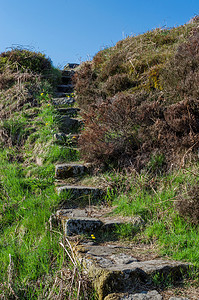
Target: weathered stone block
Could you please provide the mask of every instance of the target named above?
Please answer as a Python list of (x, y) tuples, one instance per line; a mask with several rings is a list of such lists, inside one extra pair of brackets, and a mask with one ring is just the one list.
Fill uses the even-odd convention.
[(72, 117), (72, 116), (76, 116), (80, 110), (79, 108), (70, 107), (68, 108), (58, 108), (57, 110), (60, 114)]
[(58, 85), (57, 88), (57, 92), (60, 93), (58, 92), (63, 93), (61, 92), (66, 93), (72, 93), (73, 91), (73, 87), (74, 89), (73, 84), (68, 84), (66, 85)]
[(64, 164), (60, 164), (55, 166), (55, 177), (59, 179), (63, 179), (71, 177), (75, 177), (82, 176), (91, 172), (91, 165), (89, 164), (79, 164), (71, 163), (68, 163)]
[(59, 144), (64, 144), (68, 146), (77, 146), (78, 142), (79, 136), (78, 134), (69, 134), (61, 133), (58, 133), (54, 134), (54, 141)]
[(153, 291), (144, 291), (140, 293), (132, 294), (124, 295), (126, 294), (119, 294), (113, 293), (115, 294), (110, 294), (103, 299), (106, 300), (161, 300), (163, 299), (161, 295), (155, 290), (151, 290)]
[(109, 247), (109, 245), (105, 246), (95, 245), (97, 246), (89, 246), (85, 247), (85, 250), (78, 253), (79, 258), (93, 281), (94, 286), (98, 294), (100, 300), (104, 299), (108, 294), (115, 293), (125, 293), (133, 290), (136, 293), (137, 282), (139, 282), (139, 289), (146, 286), (146, 284), (151, 285), (154, 275), (159, 274), (162, 279), (172, 278), (173, 282), (178, 281), (182, 278), (182, 275), (187, 273), (188, 270), (191, 264), (174, 261), (159, 260), (139, 261), (134, 261), (134, 258), (122, 252), (122, 247), (116, 248)]
[(58, 126), (60, 130), (64, 133), (68, 134), (73, 132), (73, 133), (78, 131), (79, 129), (83, 124), (82, 120), (71, 118), (68, 116), (61, 116), (57, 118), (58, 122)]
[(69, 96), (70, 97), (65, 97), (65, 93), (66, 94), (65, 92), (63, 96), (63, 93), (57, 93), (57, 95), (58, 97), (53, 99), (53, 101), (52, 99), (53, 105), (58, 106), (64, 106), (71, 105), (75, 103), (75, 99), (74, 98)]
[[(104, 196), (104, 191), (101, 189), (92, 187), (82, 186), (62, 186), (56, 188), (57, 190), (58, 195), (61, 195), (65, 193), (68, 194), (68, 199), (73, 200), (81, 206), (81, 200), (83, 199), (87, 201), (87, 205), (89, 197), (91, 200), (96, 202)], [(62, 204), (62, 208), (66, 207), (66, 208), (70, 207), (66, 197), (65, 201), (66, 202)]]
[(76, 218), (68, 219), (65, 223), (65, 233), (67, 236), (83, 234), (92, 234), (96, 232), (96, 230), (99, 230), (102, 225), (102, 223), (100, 220), (92, 218), (88, 218), (82, 217), (84, 218), (78, 217), (80, 218)]
[(181, 297), (173, 297), (169, 298), (169, 300), (189, 300), (189, 298)]

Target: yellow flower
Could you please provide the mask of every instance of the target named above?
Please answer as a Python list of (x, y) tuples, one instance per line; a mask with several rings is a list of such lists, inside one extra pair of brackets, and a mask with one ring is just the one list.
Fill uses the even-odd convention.
[(44, 93), (41, 93), (41, 95), (42, 97)]
[(44, 124), (47, 125), (48, 125), (48, 123)]
[(76, 139), (76, 136), (71, 137), (74, 139)]
[(94, 239), (95, 239), (95, 237), (92, 233), (91, 238)]
[(46, 105), (49, 106), (50, 106), (50, 104)]

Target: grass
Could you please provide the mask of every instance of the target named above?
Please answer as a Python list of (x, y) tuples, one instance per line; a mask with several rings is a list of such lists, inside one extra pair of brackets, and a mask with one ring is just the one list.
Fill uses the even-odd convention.
[(23, 167), (17, 163), (10, 162), (4, 157), (8, 155), (5, 150), (1, 155), (0, 173), (1, 177), (1, 205), (0, 209), (1, 223), (0, 230), (1, 234), (0, 245), (0, 270), (1, 268), (0, 283), (8, 282), (8, 267), (12, 262), (12, 271), (10, 271), (13, 279), (12, 287), (15, 293), (19, 297), (26, 297), (21, 293), (26, 293), (25, 288), (27, 285), (29, 292), (32, 290), (33, 299), (35, 294), (34, 289), (31, 282), (36, 280), (45, 274), (53, 273), (55, 271), (50, 267), (54, 258), (54, 264), (60, 267), (63, 260), (63, 255), (60, 251), (57, 241), (59, 234), (51, 233), (48, 221), (51, 215), (59, 203), (59, 199), (54, 190), (53, 182), (52, 167), (48, 165), (48, 170), (41, 170), (37, 177), (33, 176), (27, 178)]
[[(60, 228), (53, 221), (52, 215), (56, 212), (62, 199), (57, 195), (54, 185), (54, 163), (68, 161), (76, 161), (80, 158), (77, 150), (54, 144), (54, 134), (59, 129), (56, 120), (57, 114), (51, 102), (49, 91), (52, 87), (47, 84), (45, 90), (43, 82), (34, 99), (29, 102), (25, 97), (21, 106), (17, 108), (16, 103), (18, 99), (14, 98), (7, 102), (6, 91), (2, 90), (1, 104), (7, 108), (1, 112), (9, 110), (10, 114), (2, 115), (2, 120), (0, 125), (1, 131), (7, 134), (6, 139), (2, 134), (0, 148), (0, 271), (0, 298), (11, 299), (43, 299), (49, 296), (56, 297), (60, 293), (66, 297), (79, 293), (80, 299), (84, 299), (84, 289), (78, 289), (78, 279), (72, 286), (70, 279), (74, 271), (74, 267), (60, 243), (64, 243)], [(61, 273), (65, 274), (66, 289), (62, 289), (63, 281), (58, 278)], [(84, 276), (82, 285), (86, 284), (87, 280)], [(89, 286), (87, 294), (92, 290)], [(88, 296), (89, 300), (93, 296)], [(32, 81), (28, 82), (31, 86)]]
[[(146, 243), (150, 243), (153, 242), (158, 244), (161, 255), (170, 257), (176, 260), (181, 260), (190, 262), (199, 268), (199, 255), (198, 251), (199, 245), (199, 230), (198, 225), (193, 225), (191, 215), (190, 218), (181, 215), (177, 209), (176, 205), (180, 200), (187, 186), (195, 183), (196, 178), (189, 170), (193, 170), (194, 174), (198, 174), (199, 164), (195, 163), (191, 167), (176, 171), (172, 174), (150, 177), (148, 172), (128, 178), (131, 185), (128, 192), (122, 194), (118, 193), (110, 194), (109, 199), (110, 204), (117, 207), (114, 212), (116, 214), (121, 214), (125, 216), (135, 216), (139, 215), (145, 222), (144, 229), (135, 236), (134, 240)], [(127, 227), (122, 229), (121, 236), (133, 239), (128, 225)]]
[[(10, 299), (14, 298), (25, 299), (37, 299), (52, 294), (55, 298), (60, 292), (67, 297), (69, 294), (74, 295), (78, 293), (78, 287), (75, 282), (73, 287), (70, 286), (70, 277), (72, 276), (73, 266), (67, 256), (60, 244), (62, 240), (61, 230), (50, 222), (52, 214), (55, 213), (62, 199), (56, 194), (54, 186), (54, 163), (67, 160), (69, 161), (78, 159), (78, 154), (66, 148), (58, 146), (53, 144), (53, 133), (56, 127), (56, 122), (53, 127), (54, 117), (53, 107), (45, 104), (44, 104), (39, 111), (35, 118), (31, 119), (31, 115), (26, 111), (26, 128), (30, 126), (36, 129), (26, 139), (21, 148), (21, 162), (18, 160), (19, 146), (5, 147), (1, 148), (0, 155), (0, 221), (0, 267), (1, 271), (0, 278), (0, 295)], [(59, 280), (55, 284), (55, 280), (61, 270), (65, 270), (65, 280), (67, 282), (67, 288), (63, 290), (60, 288), (63, 286)], [(40, 154), (44, 159), (41, 166), (36, 165), (33, 158)], [(84, 294), (81, 286), (80, 295), (80, 299)], [(90, 286), (86, 293), (90, 293)], [(86, 278), (83, 284), (86, 284)]]
[[(81, 268), (75, 263), (70, 245), (62, 236), (59, 226), (53, 223), (53, 216), (63, 199), (56, 194), (54, 187), (54, 164), (68, 161), (77, 161), (81, 158), (77, 149), (67, 147), (54, 143), (54, 134), (58, 132), (59, 127), (57, 115), (51, 101), (52, 83), (44, 81), (38, 76), (28, 73), (24, 75), (26, 79), (19, 86), (16, 79), (19, 74), (11, 73), (12, 67), (10, 72), (0, 74), (6, 80), (0, 96), (2, 108), (0, 114), (0, 241), (0, 296), (9, 299), (39, 299), (54, 298), (61, 294), (66, 298), (70, 296), (76, 299), (80, 293), (80, 299), (96, 299), (86, 279), (82, 277)], [(134, 228), (129, 224), (118, 227), (115, 233), (111, 233), (112, 239), (129, 240), (136, 243), (156, 244), (162, 256), (190, 262), (199, 268), (199, 247), (198, 222), (193, 223), (193, 219), (191, 213), (183, 215), (177, 204), (183, 205), (186, 200), (190, 207), (193, 199), (197, 205), (197, 194), (190, 190), (198, 185), (199, 163), (192, 161), (189, 166), (181, 166), (178, 170), (163, 172), (167, 157), (157, 150), (154, 154), (149, 149), (148, 153), (149, 157), (148, 161), (139, 173), (134, 169), (129, 172), (117, 172), (113, 171), (114, 161), (109, 161), (109, 172), (95, 177), (88, 176), (81, 179), (81, 184), (97, 185), (110, 185), (106, 198), (107, 205), (116, 207), (114, 211), (114, 215), (135, 216), (139, 215), (145, 223), (141, 231)], [(179, 45), (185, 41), (197, 24), (189, 24), (168, 30), (158, 29), (135, 37), (131, 37), (119, 42), (113, 47), (99, 52), (94, 58), (91, 68), (84, 64), (82, 75), (80, 71), (78, 96), (84, 108), (100, 97), (105, 98), (113, 95), (117, 91), (117, 84), (124, 85), (125, 89), (124, 94), (133, 94), (141, 90), (149, 94), (154, 91), (161, 95), (162, 89), (159, 73), (174, 54)], [(120, 105), (130, 99), (123, 97), (119, 103), (119, 107), (115, 107), (121, 115), (121, 131), (127, 125)], [(139, 126), (133, 126), (128, 137), (130, 145), (127, 152), (132, 149), (134, 140), (132, 133), (136, 136)], [(117, 121), (111, 106), (107, 120), (111, 116), (113, 122), (112, 127), (117, 130)], [(117, 131), (112, 130), (108, 137), (118, 140)], [(98, 132), (94, 130), (94, 140), (98, 142), (99, 138)], [(20, 51), (16, 53), (22, 61), (24, 53)], [(104, 148), (98, 145), (97, 154), (101, 148), (107, 153), (106, 143)], [(94, 145), (88, 137), (88, 150)], [(123, 151), (113, 153), (115, 161), (117, 153), (121, 158)], [(0, 55), (0, 68), (3, 68), (4, 60)], [(78, 286), (80, 281), (83, 287), (80, 291)], [(144, 129), (148, 136), (148, 124)], [(199, 212), (193, 212), (196, 220)], [(71, 278), (74, 278), (74, 286), (71, 286)], [(111, 237), (104, 235), (105, 240), (111, 239)], [(153, 278), (157, 283), (161, 278)], [(85, 82), (89, 78), (94, 82)], [(91, 114), (89, 124), (93, 122)], [(133, 85), (129, 88), (130, 81)], [(71, 141), (66, 141), (67, 146)], [(129, 119), (133, 118), (130, 113)], [(147, 154), (142, 150), (143, 155)]]

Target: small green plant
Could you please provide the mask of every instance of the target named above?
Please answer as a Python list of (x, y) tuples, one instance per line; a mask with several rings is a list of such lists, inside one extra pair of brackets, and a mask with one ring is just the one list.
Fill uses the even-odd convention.
[(148, 169), (154, 173), (162, 173), (164, 170), (165, 161), (165, 157), (164, 154), (156, 154), (152, 156), (151, 157), (151, 158), (149, 162), (148, 163)]

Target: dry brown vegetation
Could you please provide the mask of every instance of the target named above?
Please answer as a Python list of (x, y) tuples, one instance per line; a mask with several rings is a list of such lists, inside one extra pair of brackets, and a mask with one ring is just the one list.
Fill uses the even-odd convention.
[(199, 38), (198, 19), (196, 18), (190, 23), (173, 29), (157, 29), (139, 36), (131, 37), (117, 43), (114, 47), (101, 51), (94, 56), (93, 61), (84, 63), (76, 75), (75, 79), (79, 105), (84, 110), (85, 128), (80, 139), (80, 144), (84, 159), (106, 166), (112, 165), (122, 167), (130, 165), (138, 170), (148, 166), (155, 170), (157, 165), (159, 170), (167, 169), (181, 162), (181, 159), (188, 149), (193, 153), (197, 152), (199, 140), (199, 96), (198, 91), (199, 75)]

